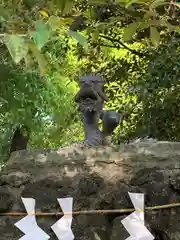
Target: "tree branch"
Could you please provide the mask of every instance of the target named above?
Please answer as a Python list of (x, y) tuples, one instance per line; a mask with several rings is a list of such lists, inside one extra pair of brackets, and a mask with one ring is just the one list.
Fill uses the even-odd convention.
[[(100, 34), (99, 36), (103, 38), (112, 42), (113, 43), (117, 43), (123, 47), (125, 49), (136, 55), (141, 56), (139, 57), (147, 56), (147, 54), (144, 54), (135, 50), (132, 49), (127, 46), (122, 42), (119, 40), (112, 38), (111, 37)], [(118, 48), (119, 50), (119, 47), (115, 47)]]
[(99, 46), (101, 46), (113, 48), (118, 48), (116, 46), (105, 44), (100, 43)]

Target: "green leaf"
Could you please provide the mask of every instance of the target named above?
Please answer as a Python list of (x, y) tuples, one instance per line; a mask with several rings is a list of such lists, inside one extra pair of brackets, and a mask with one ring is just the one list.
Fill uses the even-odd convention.
[(144, 20), (148, 20), (152, 18), (152, 17), (155, 18), (156, 18), (156, 13), (152, 10), (147, 10), (141, 9), (142, 12), (146, 12), (145, 13), (143, 17)]
[(61, 11), (61, 15), (65, 14), (69, 14), (71, 11), (74, 4), (74, 1), (72, 0), (54, 0), (54, 1), (60, 9)]
[(156, 46), (160, 45), (159, 44), (160, 38), (160, 34), (157, 29), (158, 28), (152, 27), (150, 27), (150, 34), (152, 43)]
[(150, 25), (149, 22), (143, 22), (139, 24), (138, 30), (143, 30), (149, 28)]
[(176, 27), (175, 30), (176, 32), (180, 34), (180, 27)]
[(105, 0), (89, 0), (88, 3), (91, 4), (101, 4), (105, 3)]
[(62, 29), (62, 27), (66, 27), (71, 24), (73, 20), (69, 18), (58, 18), (60, 17), (51, 16), (48, 21), (48, 24), (53, 31), (56, 31), (58, 29)]
[(45, 45), (49, 38), (50, 34), (50, 32), (46, 25), (41, 21), (39, 21), (41, 20), (37, 21), (35, 25), (36, 31), (30, 32), (30, 34), (32, 37), (34, 41), (34, 42), (39, 50)]
[(64, 10), (65, 9), (66, 1), (67, 0), (54, 0), (53, 2), (60, 8), (61, 12), (62, 15)]
[(97, 41), (99, 37), (99, 31), (95, 30), (92, 34), (92, 42), (97, 42)]
[(149, 20), (149, 24), (152, 26), (158, 26), (156, 27), (163, 25), (161, 26), (165, 26), (165, 21), (161, 20)]
[(88, 26), (86, 30), (88, 34), (92, 34), (94, 30), (95, 29), (91, 26)]
[(136, 32), (139, 25), (139, 23), (132, 23), (128, 25), (124, 30), (123, 37), (122, 37), (124, 41), (128, 41), (132, 39), (133, 36)]
[(161, 20), (150, 20), (149, 23), (150, 26), (156, 26), (157, 27), (162, 26), (167, 28), (169, 32), (170, 32), (174, 31), (175, 27), (176, 26), (171, 25), (167, 20), (159, 19)]
[(68, 33), (69, 35), (75, 38), (78, 43), (82, 45), (85, 49), (86, 50), (88, 50), (88, 42), (86, 37), (82, 35), (77, 32), (69, 30)]
[(38, 63), (40, 71), (41, 76), (44, 76), (45, 73), (47, 69), (47, 67), (46, 69), (47, 63), (44, 57), (39, 50), (35, 44), (31, 44), (30, 47), (30, 48)]
[(39, 13), (44, 17), (48, 18), (49, 16), (48, 12), (47, 12), (44, 10), (40, 10)]
[(74, 3), (74, 1), (72, 0), (66, 0), (65, 8), (64, 8), (63, 12), (64, 14), (68, 14), (71, 13)]
[(60, 29), (60, 18), (55, 16), (51, 16), (48, 21), (48, 24), (50, 28), (54, 31), (57, 31), (55, 30)]
[(0, 6), (0, 17), (4, 22), (6, 20), (7, 21), (10, 17), (8, 10), (9, 9), (5, 9), (5, 8), (2, 3)]
[(156, 8), (164, 5), (169, 4), (166, 0), (155, 0), (155, 2), (154, 0), (150, 6), (151, 9), (155, 9)]
[(126, 8), (127, 8), (133, 4), (135, 3), (136, 4), (141, 4), (148, 5), (147, 2), (147, 0), (131, 0), (126, 4)]
[(15, 62), (15, 63), (19, 63), (26, 55), (28, 51), (28, 46), (25, 42), (24, 38), (20, 36), (16, 35), (10, 35), (6, 34), (4, 37), (5, 44), (8, 49), (9, 52), (11, 56)]

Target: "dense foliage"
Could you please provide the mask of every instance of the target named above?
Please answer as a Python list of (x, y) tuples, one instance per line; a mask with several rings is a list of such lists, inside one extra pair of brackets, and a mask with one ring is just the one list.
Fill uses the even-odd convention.
[(5, 2), (0, 0), (0, 72), (1, 76), (0, 87), (0, 138), (2, 159), (7, 159), (10, 144), (13, 132), (17, 125), (26, 125), (30, 130), (29, 147), (49, 148), (62, 146), (82, 138), (82, 128), (73, 99), (74, 95), (77, 90), (77, 81), (79, 76), (93, 72), (100, 72), (106, 80), (106, 89), (109, 99), (105, 107), (109, 109), (115, 109), (122, 113), (123, 119), (114, 136), (114, 141), (118, 143), (135, 137), (150, 136), (165, 140), (180, 140), (180, 114), (178, 110), (180, 106), (180, 73), (179, 69), (180, 51), (179, 43), (180, 37), (179, 19), (180, 13), (180, 5), (179, 1), (151, 0), (115, 0), (84, 0), (78, 1), (74, 0), (50, 1), (27, 0), (17, 1), (9, 0)]

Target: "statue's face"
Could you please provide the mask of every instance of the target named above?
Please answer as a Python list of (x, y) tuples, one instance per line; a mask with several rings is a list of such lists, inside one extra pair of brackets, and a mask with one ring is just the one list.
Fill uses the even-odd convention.
[(102, 79), (98, 76), (89, 75), (89, 76), (84, 77), (80, 78), (80, 91), (76, 94), (75, 99), (79, 106), (79, 110), (82, 112), (88, 112), (86, 111), (93, 112), (97, 112), (102, 110), (103, 104), (107, 99), (107, 96), (105, 95), (104, 88), (104, 83)]

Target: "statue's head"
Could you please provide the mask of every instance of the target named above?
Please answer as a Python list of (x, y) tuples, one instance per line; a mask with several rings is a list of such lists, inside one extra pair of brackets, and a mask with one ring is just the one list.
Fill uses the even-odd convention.
[(75, 100), (78, 105), (79, 109), (82, 113), (85, 112), (99, 112), (102, 110), (104, 101), (106, 101), (108, 100), (106, 95), (104, 91), (104, 81), (101, 76), (91, 74), (93, 75), (90, 75), (83, 77), (80, 78), (80, 89), (78, 93), (76, 94), (75, 99)]

